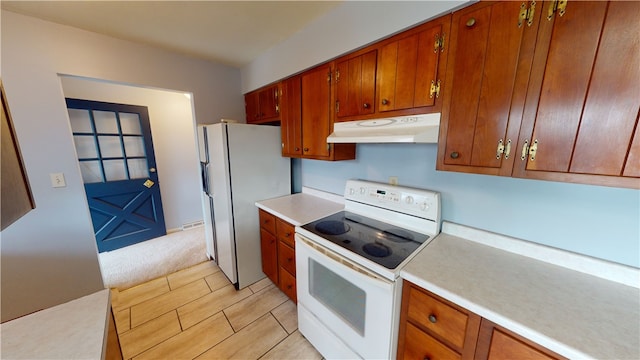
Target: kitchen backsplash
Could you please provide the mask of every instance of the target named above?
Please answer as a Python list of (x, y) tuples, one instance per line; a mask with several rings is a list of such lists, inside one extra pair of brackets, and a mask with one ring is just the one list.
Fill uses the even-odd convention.
[(639, 190), (480, 175), (435, 171), (437, 144), (358, 144), (356, 161), (328, 162), (312, 160), (301, 160), (300, 169), (301, 185), (337, 194), (343, 194), (346, 179), (356, 178), (382, 182), (388, 182), (390, 176), (397, 176), (400, 184), (442, 192), (442, 219), (449, 221), (631, 266), (640, 268), (640, 194)]

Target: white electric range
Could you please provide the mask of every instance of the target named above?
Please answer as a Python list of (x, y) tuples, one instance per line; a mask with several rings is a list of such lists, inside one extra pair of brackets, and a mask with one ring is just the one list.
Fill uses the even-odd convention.
[(342, 211), (296, 228), (296, 266), (299, 330), (325, 358), (361, 358), (365, 359), (382, 358), (386, 359), (395, 358), (396, 353), (402, 283), (398, 279), (401, 268), (440, 232), (440, 194), (433, 191), (358, 180), (348, 180), (345, 189), (345, 207)]

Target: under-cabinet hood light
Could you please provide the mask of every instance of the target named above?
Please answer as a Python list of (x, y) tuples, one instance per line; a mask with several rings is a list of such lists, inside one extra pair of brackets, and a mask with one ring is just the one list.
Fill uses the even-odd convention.
[(440, 113), (394, 117), (360, 121), (338, 122), (334, 124), (334, 132), (326, 138), (328, 143), (437, 143), (438, 139), (440, 119)]

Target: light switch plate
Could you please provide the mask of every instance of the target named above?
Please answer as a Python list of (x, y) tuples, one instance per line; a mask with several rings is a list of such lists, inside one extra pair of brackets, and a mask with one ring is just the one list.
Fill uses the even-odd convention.
[(50, 180), (51, 178), (52, 187), (57, 188), (62, 187), (66, 187), (66, 183), (65, 181), (64, 174), (62, 173), (50, 173)]

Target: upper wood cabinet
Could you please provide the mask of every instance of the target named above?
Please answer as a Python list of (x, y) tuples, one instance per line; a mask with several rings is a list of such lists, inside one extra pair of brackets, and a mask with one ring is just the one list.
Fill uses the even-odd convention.
[(306, 71), (300, 75), (301, 89), (301, 119), (300, 123), (302, 139), (302, 157), (307, 158), (325, 160), (343, 160), (355, 158), (355, 144), (329, 144), (326, 140), (333, 128), (332, 106), (333, 102), (332, 85), (333, 62)]
[(640, 45), (637, 39), (640, 27), (633, 15), (640, 13), (640, 2), (563, 2), (526, 3), (506, 2), (481, 2), (453, 13), (450, 55), (446, 83), (449, 93), (445, 99), (439, 143), (437, 169), (615, 186), (640, 187), (637, 159), (639, 141), (635, 135), (640, 105)]
[(281, 93), (280, 88), (280, 83), (264, 87), (246, 94), (245, 95), (245, 100), (246, 122), (251, 124), (272, 122), (280, 120), (280, 103), (279, 101)]
[(336, 92), (335, 107), (336, 121), (349, 116), (368, 115), (374, 113), (375, 105), (377, 50), (368, 50), (362, 54), (356, 53), (343, 58), (336, 61), (336, 68), (334, 72), (335, 94)]
[[(519, 18), (522, 2), (481, 2), (453, 13), (446, 83), (448, 94), (445, 100), (440, 132), (437, 168), (441, 170), (449, 170), (500, 175), (510, 175), (513, 162), (521, 115), (534, 46), (526, 46), (524, 40), (535, 37), (541, 11), (535, 12), (530, 20)], [(525, 3), (525, 9), (530, 9), (532, 4)], [(504, 156), (505, 149), (512, 152)]]
[(282, 150), (282, 156), (287, 157), (302, 157), (302, 138), (301, 105), (301, 76), (295, 76), (282, 81), (281, 86), (282, 93), (281, 100), (281, 128)]
[[(451, 16), (446, 15), (379, 42), (378, 66), (376, 79), (377, 87), (376, 99), (378, 112), (383, 113), (399, 110), (396, 115), (439, 112), (442, 105), (439, 99), (441, 92), (442, 82), (448, 51), (447, 38), (450, 26)], [(385, 114), (385, 116), (392, 116), (395, 114)]]
[(5, 95), (1, 82), (0, 87), (2, 114), (2, 122), (0, 132), (2, 137), (1, 148), (1, 212), (0, 226), (2, 230), (16, 221), (35, 207), (30, 187), (23, 164), (17, 139), (14, 132), (13, 125)]
[(542, 9), (543, 20), (540, 25), (518, 147), (522, 153), (522, 160), (515, 163), (514, 176), (522, 177), (640, 188), (638, 152), (638, 120), (640, 105), (640, 24), (637, 17), (640, 12), (640, 2), (634, 1), (568, 1), (565, 7), (555, 10), (552, 3), (545, 3)]

